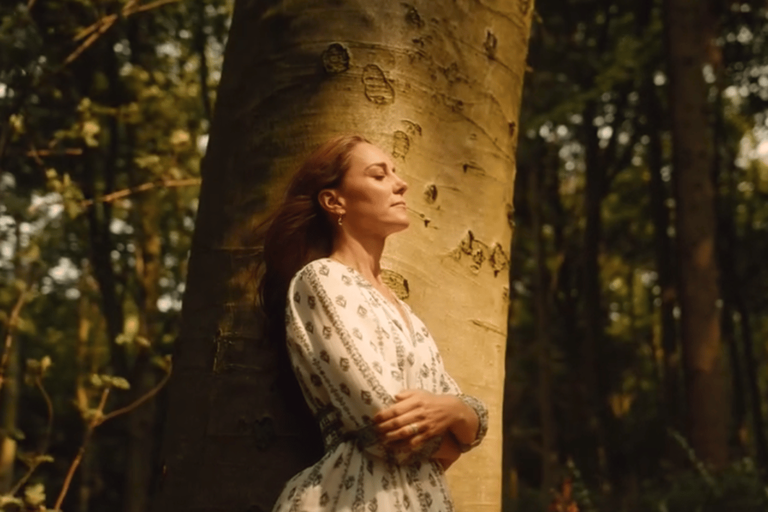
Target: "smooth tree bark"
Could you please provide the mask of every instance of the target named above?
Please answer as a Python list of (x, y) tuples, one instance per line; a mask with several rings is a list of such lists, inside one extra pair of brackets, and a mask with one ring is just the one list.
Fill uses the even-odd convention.
[(499, 511), (501, 490), (501, 414), (507, 322), (509, 245), (518, 114), (533, 4), (528, 0), (468, 2), (418, 0), (412, 3), (335, 1), (240, 1), (236, 2), (207, 153), (179, 337), (176, 345), (163, 452), (163, 476), (154, 505), (154, 511), (269, 511), (286, 480), (318, 457), (313, 421), (301, 416), (302, 401), (289, 391), (293, 377), (279, 364), (278, 349), (263, 334), (262, 322), (255, 308), (254, 268), (259, 254), (252, 232), (267, 206), (281, 199), (278, 189), (312, 148), (337, 133), (360, 132), (392, 154), (409, 186), (410, 229), (389, 239), (384, 261), (389, 284), (424, 320), (438, 342), (447, 367), (466, 392), (483, 398), (491, 412), (491, 429), (483, 445), (463, 457), (448, 473), (458, 510)]
[(681, 310), (681, 340), (686, 387), (688, 430), (691, 444), (698, 457), (719, 469), (728, 463), (728, 423), (730, 416), (727, 397), (720, 324), (720, 297), (716, 259), (713, 189), (710, 176), (713, 163), (709, 125), (706, 85), (702, 74), (706, 48), (702, 31), (702, 5), (694, 0), (666, 0), (664, 6), (666, 39), (670, 80), (669, 89), (672, 126), (673, 166), (676, 196), (676, 226), (679, 272), (679, 302)]

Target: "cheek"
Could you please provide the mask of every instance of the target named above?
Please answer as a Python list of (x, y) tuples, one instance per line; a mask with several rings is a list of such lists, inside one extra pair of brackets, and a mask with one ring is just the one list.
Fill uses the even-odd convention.
[(385, 209), (388, 204), (389, 198), (389, 192), (381, 188), (368, 187), (352, 191), (348, 196), (349, 198), (348, 209), (353, 210), (370, 212)]

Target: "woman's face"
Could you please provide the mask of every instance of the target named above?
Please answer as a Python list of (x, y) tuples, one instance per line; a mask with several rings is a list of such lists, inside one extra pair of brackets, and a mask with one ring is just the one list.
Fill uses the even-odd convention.
[(398, 176), (392, 158), (377, 147), (367, 143), (360, 143), (354, 147), (350, 154), (350, 166), (337, 190), (336, 198), (344, 213), (343, 223), (346, 229), (362, 235), (375, 235), (385, 237), (390, 234), (403, 230), (408, 227), (409, 222), (404, 195), (408, 187), (406, 182)]

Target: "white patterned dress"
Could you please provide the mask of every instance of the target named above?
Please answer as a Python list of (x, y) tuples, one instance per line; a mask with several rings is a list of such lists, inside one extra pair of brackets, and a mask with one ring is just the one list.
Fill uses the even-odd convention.
[(371, 419), (379, 411), (395, 403), (394, 396), (405, 389), (423, 389), (433, 393), (457, 395), (476, 411), (480, 424), (473, 447), (481, 440), (487, 429), (487, 410), (479, 400), (462, 394), (456, 383), (445, 371), (437, 348), (428, 330), (404, 302), (399, 302), (408, 317), (408, 325), (404, 325), (397, 308), (355, 270), (327, 257), (309, 263), (294, 276), (289, 287), (286, 311), (287, 344), (292, 365), (305, 397), (319, 424), (325, 442), (325, 455), (314, 465), (294, 476), (286, 485), (274, 508), (274, 512), (364, 512), (453, 511), (441, 464), (430, 459), (442, 440), (438, 437), (429, 441), (415, 454), (383, 447), (374, 432)]

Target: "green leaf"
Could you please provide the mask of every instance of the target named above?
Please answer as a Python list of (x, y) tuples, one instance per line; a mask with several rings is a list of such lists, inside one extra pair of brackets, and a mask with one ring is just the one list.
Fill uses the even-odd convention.
[(0, 496), (0, 508), (6, 509), (4, 508), (8, 505), (20, 506), (18, 507), (24, 506), (24, 502), (20, 499), (10, 495), (6, 494)]
[(138, 345), (145, 348), (151, 348), (151, 342), (145, 337), (137, 335), (134, 339), (134, 342)]
[(126, 390), (130, 389), (130, 385), (128, 381), (125, 379), (121, 377), (112, 377), (111, 380), (111, 386), (120, 389)]
[(105, 387), (106, 385), (104, 381), (104, 376), (103, 376), (96, 374), (92, 374), (89, 379), (90, 384), (94, 387), (99, 388)]
[(45, 495), (45, 490), (43, 484), (38, 483), (27, 486), (24, 491), (24, 502), (28, 505), (34, 507), (38, 507), (44, 505), (46, 496)]

